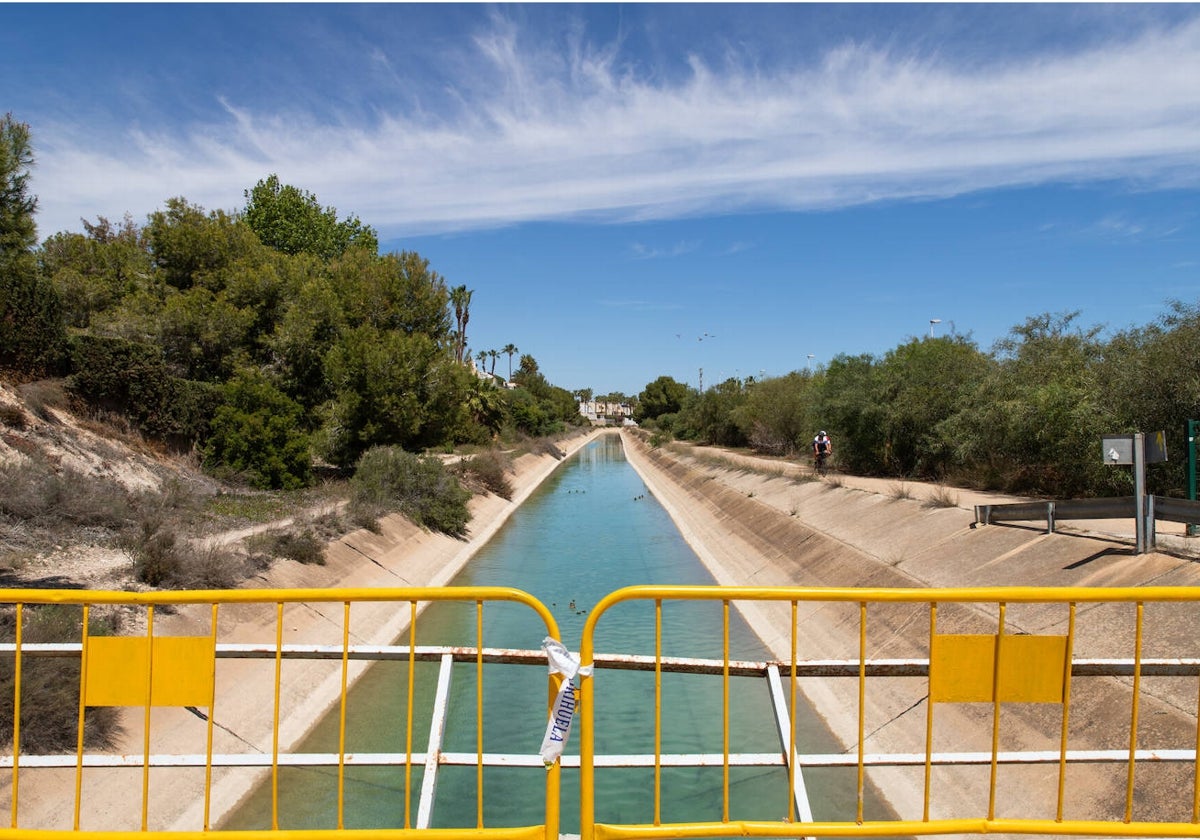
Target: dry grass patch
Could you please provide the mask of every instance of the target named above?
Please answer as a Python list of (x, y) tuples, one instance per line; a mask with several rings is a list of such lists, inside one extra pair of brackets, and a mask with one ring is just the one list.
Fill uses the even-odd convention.
[[(74, 752), (77, 746), (80, 663), (79, 658), (22, 656), (20, 748), (25, 753), (55, 753)], [(47, 605), (23, 609), (22, 643), (78, 643), (82, 636), (82, 608), (74, 605)], [(119, 709), (111, 707), (87, 708), (84, 724), (84, 747), (91, 749), (105, 749), (115, 745), (120, 735)], [(14, 728), (14, 705), (15, 661), (12, 653), (0, 654), (0, 746), (10, 749)], [(114, 615), (103, 616), (92, 613), (89, 619), (89, 636), (113, 635), (119, 631), (119, 619)], [(16, 633), (16, 611), (10, 607), (0, 613), (0, 638), (13, 643)]]
[(958, 506), (958, 494), (944, 484), (938, 484), (933, 489), (930, 494), (923, 502), (924, 506), (932, 508), (949, 508)]

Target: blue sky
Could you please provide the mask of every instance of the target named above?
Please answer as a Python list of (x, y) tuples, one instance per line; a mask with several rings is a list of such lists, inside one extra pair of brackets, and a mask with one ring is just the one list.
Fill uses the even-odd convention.
[(1200, 6), (1192, 4), (761, 4), (528, 4), (5, 4), (0, 4), (0, 106), (33, 129), (39, 235), (82, 228), (80, 218), (132, 216), (139, 223), (175, 195), (211, 209), (239, 209), (246, 189), (271, 173), (377, 228), (384, 250), (416, 250), (450, 283), (474, 289), (467, 340), (474, 351), (517, 345), (558, 386), (635, 394), (661, 373), (691, 384), (817, 367), (840, 353), (881, 355), (912, 337), (956, 330), (986, 348), (1032, 314), (1080, 310), (1079, 324), (1116, 330), (1154, 322), (1173, 299), (1200, 302)]

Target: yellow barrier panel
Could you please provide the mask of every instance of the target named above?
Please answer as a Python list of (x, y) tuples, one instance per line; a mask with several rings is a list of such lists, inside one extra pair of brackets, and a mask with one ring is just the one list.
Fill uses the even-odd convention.
[[(505, 587), (193, 591), (148, 593), (29, 590), (0, 591), (0, 606), (14, 606), (15, 627), (0, 648), (0, 670), (12, 674), (12, 752), (0, 765), (10, 769), (11, 829), (0, 830), (0, 838), (48, 840), (60, 836), (106, 838), (268, 837), (280, 831), (285, 817), (290, 838), (369, 836), (377, 839), (472, 837), (490, 840), (549, 840), (558, 836), (561, 766), (543, 767), (532, 742), (525, 756), (485, 754), (484, 712), (488, 685), (502, 686), (503, 677), (489, 676), (492, 663), (546, 664), (545, 653), (487, 647), (485, 613), (503, 602), (531, 611), (531, 645), (560, 635), (550, 610), (525, 592)], [(373, 752), (360, 733), (356, 748), (348, 745), (347, 700), (353, 681), (374, 658), (404, 663), (407, 672), (406, 709), (394, 728), (403, 727), (401, 753)], [(30, 755), (22, 749), (22, 734), (41, 709), (31, 709), (29, 662), (38, 657), (40, 674), (50, 667), (79, 669), (75, 755)], [(418, 662), (431, 662), (437, 670), (439, 713), (444, 716), (454, 662), (471, 669), (476, 750), (469, 757), (447, 751), (438, 731), (422, 749), (414, 739)], [(347, 828), (346, 793), (349, 767), (395, 767), (396, 798), (403, 797), (402, 816), (392, 825), (366, 830)], [(301, 828), (281, 808), (280, 793), (296, 767), (327, 767), (336, 777), (336, 828)], [(209, 822), (216, 785), (245, 778), (247, 787), (263, 776), (270, 799), (270, 830), (217, 829)], [(317, 685), (297, 679), (336, 683), (337, 752), (333, 754), (296, 751), (292, 717)], [(515, 765), (533, 768), (543, 793), (532, 796), (532, 808), (543, 816), (536, 825), (489, 824), (503, 794), (483, 768)], [(442, 767), (474, 764), (474, 827), (431, 829), (437, 776)], [(473, 611), (474, 635), (465, 646), (421, 645), (418, 618), (428, 604), (460, 602)], [(56, 626), (80, 626), (76, 639), (30, 645), (23, 632), (38, 607), (75, 607), (74, 618), (55, 612)], [(88, 745), (98, 707), (135, 707), (120, 718), (127, 732), (128, 752)], [(101, 607), (141, 610), (143, 635), (95, 636), (88, 629)], [(67, 799), (51, 810), (23, 808), (22, 797), (38, 797), (40, 780), (57, 791), (64, 773), (74, 774), (74, 805)], [(329, 636), (292, 643), (292, 610), (321, 611), (329, 621), (309, 632)], [(222, 715), (221, 691), (260, 691), (245, 720)], [(513, 711), (544, 727), (558, 681), (548, 676), (531, 709)], [(155, 630), (181, 611), (190, 626), (209, 624), (208, 635), (179, 635)], [(394, 625), (402, 638), (389, 644), (363, 644), (362, 639)], [(222, 638), (223, 628), (250, 631), (252, 640)], [(250, 740), (234, 730), (265, 724)], [(25, 811), (47, 817), (48, 824), (29, 824)], [(168, 829), (155, 809), (164, 810), (176, 824)], [(226, 791), (222, 800), (226, 810), (239, 798)], [(364, 787), (361, 770), (356, 770), (359, 796)], [(421, 814), (409, 809), (420, 794)]]
[[(584, 840), (619, 838), (883, 836), (989, 833), (1112, 836), (1200, 837), (1200, 724), (1200, 639), (1194, 631), (1200, 587), (1105, 588), (839, 589), (740, 587), (638, 586), (619, 590), (602, 599), (589, 613), (579, 653), (584, 664), (596, 660), (597, 672), (582, 681), (580, 707), (581, 833)], [(691, 709), (672, 709), (660, 677), (670, 662), (661, 640), (676, 602), (717, 601), (727, 616), (731, 605), (770, 615), (779, 661), (772, 664), (790, 685), (775, 692), (776, 714), (782, 719), (777, 760), (736, 752), (729, 715), (732, 672), (745, 664), (731, 661), (728, 618), (706, 630), (715, 643), (722, 632), (722, 657), (707, 672), (722, 680), (723, 711), (710, 724), (721, 729), (721, 753), (663, 756), (663, 721)], [(653, 729), (653, 807), (646, 812), (651, 822), (597, 819), (598, 769), (615, 766), (596, 751), (597, 708), (610, 701), (597, 633), (615, 607), (637, 600), (654, 604), (654, 639), (625, 642), (653, 650), (654, 696), (622, 701), (621, 709), (640, 705)], [(747, 812), (771, 813), (773, 796), (731, 808), (731, 771), (736, 767), (773, 764), (786, 770), (787, 815), (745, 819)], [(840, 742), (834, 751), (806, 754), (798, 729), (796, 687), (815, 693)], [(663, 773), (668, 766), (719, 770), (722, 777), (685, 801), (675, 801)], [(864, 810), (872, 779), (898, 798)], [(1152, 701), (1156, 716), (1152, 730), (1139, 731), (1139, 713)], [(869, 655), (871, 646), (909, 652), (901, 659)], [(1066, 628), (1066, 634), (1028, 631), (1030, 627)], [(809, 814), (803, 798), (817, 785)], [(1153, 635), (1157, 659), (1144, 655)], [(698, 632), (694, 621), (680, 635)]]
[(85, 706), (140, 706), (146, 702), (147, 678), (151, 678), (150, 704), (156, 706), (208, 706), (212, 695), (215, 655), (212, 637), (88, 637)]
[[(936, 634), (934, 638), (930, 667), (930, 694), (933, 702), (1016, 702), (1063, 703), (1065, 679), (1066, 636), (979, 635)], [(998, 678), (996, 674), (996, 649), (1001, 651)]]

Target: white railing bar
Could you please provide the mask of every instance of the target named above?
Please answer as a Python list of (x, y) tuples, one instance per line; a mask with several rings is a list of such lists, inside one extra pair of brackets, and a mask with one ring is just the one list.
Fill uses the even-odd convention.
[[(1200, 676), (1200, 658), (1180, 658), (1144, 658), (1140, 664), (1142, 676)], [(928, 676), (928, 658), (866, 660), (866, 676)], [(1072, 676), (1128, 676), (1133, 674), (1133, 659), (1079, 658), (1072, 662)], [(799, 660), (796, 664), (798, 676), (859, 677), (858, 659)], [(412, 649), (412, 657), (419, 661), (434, 662), (449, 654), (455, 662), (476, 662), (476, 647), (419, 645)], [(216, 647), (216, 657), (224, 659), (274, 659), (276, 647), (271, 643), (251, 644), (219, 643)], [(483, 648), (482, 657), (486, 663), (545, 664), (546, 656), (543, 650)], [(409, 646), (352, 645), (345, 651), (348, 658), (356, 660), (407, 660), (411, 652)], [(593, 661), (596, 667), (618, 670), (654, 670), (656, 659), (651, 655), (597, 654)], [(659, 660), (664, 671), (710, 673), (723, 673), (724, 660), (681, 657), (664, 657)], [(289, 644), (282, 647), (281, 656), (286, 659), (342, 659), (343, 651), (341, 645), (313, 645)], [(28, 643), (22, 645), (22, 656), (78, 657), (81, 647), (79, 643)], [(729, 663), (731, 675), (742, 676), (763, 674), (769, 666), (790, 668), (790, 662), (735, 660)], [(0, 642), (0, 654), (13, 654), (16, 644)]]
[[(794, 761), (795, 755), (791, 748), (793, 744), (793, 729), (788, 707), (788, 701), (784, 691), (783, 684), (778, 667), (771, 664), (767, 670), (767, 674), (772, 701), (774, 708), (780, 741), (786, 764), (789, 760)], [(793, 794), (797, 809), (796, 814), (798, 822), (813, 822), (813, 815), (801, 768), (797, 766), (794, 772), (794, 787)]]
[[(694, 754), (665, 754), (660, 757), (660, 765), (674, 767), (700, 767), (721, 766), (725, 759), (723, 753), (698, 753)], [(851, 767), (857, 765), (857, 755), (844, 753), (796, 754), (797, 767)], [(448, 766), (475, 766), (477, 753), (447, 752), (437, 753), (413, 752), (411, 762), (428, 766), (432, 756), (433, 764)], [(611, 754), (596, 756), (594, 763), (597, 768), (645, 768), (654, 766), (653, 754)], [(1129, 759), (1128, 749), (1067, 751), (1068, 763), (1126, 763)], [(404, 766), (407, 758), (405, 753), (346, 753), (346, 766)], [(143, 766), (143, 754), (100, 755), (84, 755), (83, 766), (99, 768), (139, 768)], [(1003, 752), (997, 754), (998, 763), (1011, 765), (1057, 763), (1061, 757), (1058, 750), (1050, 751)], [(532, 767), (545, 768), (541, 757), (535, 754), (483, 753), (484, 766)], [(213, 754), (213, 767), (271, 767), (271, 755), (264, 753), (250, 754)], [(338, 766), (338, 753), (295, 753), (278, 756), (278, 766)], [(729, 753), (730, 766), (786, 766), (786, 754), (782, 751), (765, 753)], [(925, 764), (923, 753), (867, 753), (863, 763), (872, 766), (917, 766)], [(1196, 751), (1188, 749), (1143, 749), (1135, 752), (1134, 760), (1161, 762), (1195, 762)], [(991, 752), (944, 752), (931, 755), (933, 765), (988, 765), (991, 761)], [(205, 754), (150, 755), (150, 767), (173, 768), (204, 767)], [(75, 755), (21, 756), (20, 768), (63, 768), (76, 766)], [(561, 759), (563, 768), (578, 768), (580, 763), (578, 754), (565, 754)], [(12, 768), (12, 756), (1, 756), (0, 769)]]
[(447, 653), (442, 656), (431, 722), (427, 752), (420, 796), (416, 828), (423, 829), (430, 827), (436, 790), (439, 755), (444, 737), (448, 706), (453, 658), (451, 654)]

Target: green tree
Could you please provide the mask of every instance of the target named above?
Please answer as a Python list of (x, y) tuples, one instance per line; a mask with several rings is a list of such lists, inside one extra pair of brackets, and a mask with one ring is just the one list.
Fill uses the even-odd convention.
[(536, 437), (548, 435), (554, 431), (555, 425), (542, 403), (526, 388), (507, 389), (502, 392), (505, 403), (505, 412), (519, 432)]
[(780, 455), (808, 454), (808, 441), (812, 438), (810, 414), (812, 376), (805, 372), (793, 372), (783, 376), (763, 379), (746, 388), (745, 402), (733, 412), (733, 418), (750, 446), (761, 452)]
[(1097, 378), (1103, 346), (1096, 338), (1100, 328), (1080, 329), (1074, 325), (1078, 312), (1056, 315), (1044, 314), (1028, 318), (996, 345), (998, 364), (964, 402), (964, 409), (941, 425), (942, 438), (954, 446), (957, 459), (987, 485), (1011, 491), (1066, 497), (1093, 494), (1116, 476), (1100, 462), (1097, 452), (1101, 434), (1112, 429), (1111, 399)]
[(60, 298), (51, 283), (42, 276), (32, 249), (36, 242), (35, 214), (37, 199), (28, 192), (29, 175), (34, 159), (28, 126), (15, 120), (10, 112), (0, 122), (0, 366), (28, 376), (39, 376), (56, 370), (65, 358), (66, 339)]
[(368, 326), (362, 326), (345, 332), (326, 356), (325, 371), (335, 397), (325, 410), (325, 450), (331, 462), (343, 467), (354, 464), (362, 453), (373, 446), (387, 445), (416, 450), (446, 443), (461, 426), (467, 409), (466, 391), (471, 374), (456, 363), (428, 335), (381, 331)]
[(277, 371), (283, 391), (307, 409), (306, 415), (307, 427), (312, 428), (316, 418), (311, 410), (330, 399), (334, 395), (325, 374), (325, 356), (340, 338), (345, 322), (345, 318), (340, 299), (328, 281), (318, 278), (305, 283), (291, 302), (268, 342), (272, 358), (272, 367)]
[[(684, 402), (675, 425), (676, 430), (686, 430), (686, 435), (703, 443), (724, 446), (744, 446), (748, 440), (736, 421), (738, 411), (745, 405), (746, 392), (741, 380), (730, 378), (700, 393), (694, 394)], [(671, 412), (665, 412), (657, 416), (666, 416)]]
[(287, 254), (309, 253), (326, 261), (340, 256), (351, 248), (361, 248), (374, 255), (379, 250), (376, 232), (353, 215), (339, 222), (335, 208), (321, 206), (315, 195), (290, 185), (281, 184), (277, 175), (272, 174), (244, 193), (247, 203), (242, 215), (263, 244)]
[(185, 378), (206, 381), (223, 381), (231, 376), (235, 368), (245, 355), (245, 346), (256, 317), (254, 310), (237, 308), (223, 296), (200, 287), (169, 296), (159, 316), (158, 341), (169, 363), (177, 367)]
[(827, 430), (834, 439), (835, 454), (839, 467), (864, 474), (878, 474), (884, 471), (887, 450), (884, 423), (885, 408), (879, 401), (880, 387), (875, 359), (867, 353), (854, 356), (840, 354), (832, 359), (822, 372), (814, 375), (810, 386), (811, 406), (807, 424), (807, 442), (821, 429)]
[(211, 423), (211, 433), (204, 448), (204, 463), (207, 469), (244, 475), (252, 486), (264, 489), (295, 489), (310, 484), (312, 477), (309, 438), (303, 431), (302, 408), (276, 388), (265, 375), (255, 369), (242, 369), (224, 386), (225, 403), (217, 409)]
[(475, 377), (471, 383), (466, 396), (466, 407), (476, 427), (481, 433), (481, 440), (471, 441), (468, 437), (466, 442), (484, 442), (494, 437), (500, 432), (508, 418), (504, 392), (491, 381)]
[(939, 436), (938, 425), (954, 416), (991, 368), (991, 361), (965, 336), (913, 339), (889, 351), (876, 367), (877, 401), (883, 407), (884, 469), (891, 474), (942, 477), (951, 465), (952, 447)]
[[(1148, 466), (1147, 479), (1151, 492), (1185, 497), (1187, 493), (1186, 458), (1178, 454), (1181, 448), (1175, 443), (1186, 441), (1186, 421), (1200, 418), (1200, 305), (1173, 301), (1166, 314), (1152, 324), (1123, 331), (1114, 336), (1105, 347), (1098, 377), (1101, 389), (1120, 398), (1109, 402), (1114, 415), (1108, 432), (1167, 432), (1169, 461)], [(1109, 470), (1113, 473), (1127, 473), (1123, 470)]]
[(381, 257), (369, 253), (362, 249), (352, 249), (330, 264), (330, 277), (333, 287), (341, 298), (348, 326), (367, 325), (383, 331), (399, 331), (410, 335), (421, 333), (450, 348), (451, 321), (448, 307), (449, 293), (443, 279), (429, 267), (429, 261), (414, 252), (390, 253)]
[(29, 193), (28, 183), (34, 160), (29, 125), (16, 121), (10, 111), (0, 121), (0, 259), (8, 260), (29, 252), (36, 243), (36, 225), (34, 217), (38, 199)]
[(243, 222), (221, 210), (209, 212), (181, 197), (168, 199), (166, 209), (152, 212), (145, 230), (154, 263), (165, 282), (178, 289), (185, 290), (197, 285), (204, 286), (215, 292), (221, 291), (229, 277), (228, 269), (239, 261), (253, 257), (262, 246), (254, 232)]
[(517, 371), (513, 374), (512, 381), (526, 387), (545, 384), (545, 378), (540, 372), (540, 366), (534, 357), (530, 354), (523, 354), (520, 358)]
[(689, 392), (688, 386), (675, 380), (669, 376), (664, 375), (647, 384), (638, 397), (638, 405), (635, 411), (635, 419), (641, 422), (648, 419), (653, 419), (663, 414), (674, 414), (679, 412)]
[(100, 216), (94, 224), (83, 219), (84, 233), (58, 232), (44, 241), (38, 254), (43, 273), (51, 281), (64, 303), (64, 319), (69, 326), (86, 329), (95, 323), (102, 327), (106, 315), (125, 298), (148, 284), (153, 270), (151, 256), (145, 236), (134, 223), (131, 216), (127, 215), (119, 226)]

